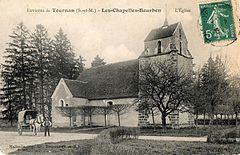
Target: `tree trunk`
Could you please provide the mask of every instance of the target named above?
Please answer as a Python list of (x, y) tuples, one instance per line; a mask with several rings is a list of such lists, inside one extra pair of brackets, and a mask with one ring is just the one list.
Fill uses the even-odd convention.
[[(219, 123), (218, 118), (218, 114), (215, 114), (216, 118), (216, 125), (218, 126)], [(213, 119), (213, 121), (214, 121), (214, 120)]]
[(107, 118), (106, 109), (104, 109), (104, 116), (105, 122), (105, 126), (107, 126)]
[(11, 126), (12, 128), (13, 126), (13, 119), (10, 120)]
[(120, 114), (121, 113), (117, 112), (118, 120), (118, 126), (120, 126)]
[(92, 116), (91, 112), (89, 116), (90, 122), (90, 126), (92, 129)]
[(223, 124), (223, 114), (221, 112), (220, 116), (221, 122), (221, 127)]
[(11, 127), (13, 127), (13, 115), (11, 103), (9, 103), (9, 107), (10, 115), (10, 119)]
[(209, 118), (209, 124), (210, 126), (213, 125), (214, 118), (214, 114), (212, 113), (208, 114), (210, 115)]
[(40, 69), (40, 86), (41, 84), (40, 89), (41, 96), (40, 100), (42, 107), (42, 112), (44, 119), (45, 117), (45, 110), (44, 106), (45, 108), (44, 99), (44, 80), (43, 75), (44, 77), (43, 72), (43, 61), (42, 63), (43, 54), (41, 50), (40, 53), (40, 67), (39, 65)]
[(228, 124), (229, 126), (230, 124), (230, 118), (229, 114), (227, 114)]
[(166, 130), (166, 116), (164, 115), (162, 115), (161, 119), (162, 117), (162, 125), (163, 131), (165, 134)]
[(155, 122), (154, 113), (153, 109), (151, 109), (152, 117), (152, 119), (154, 127), (154, 133), (156, 130), (156, 126)]
[(198, 133), (198, 110), (196, 113), (196, 133)]
[(85, 119), (85, 113), (84, 111), (83, 118), (83, 126), (86, 126)]
[(52, 122), (52, 118), (51, 113), (52, 109), (51, 105), (46, 106), (48, 107), (48, 116)]
[(237, 127), (238, 123), (238, 112), (235, 112), (235, 124)]
[(203, 116), (204, 114), (204, 121), (203, 119), (204, 123), (203, 121), (204, 125), (204, 129), (205, 128), (206, 122), (205, 123), (206, 117), (206, 115), (205, 110)]

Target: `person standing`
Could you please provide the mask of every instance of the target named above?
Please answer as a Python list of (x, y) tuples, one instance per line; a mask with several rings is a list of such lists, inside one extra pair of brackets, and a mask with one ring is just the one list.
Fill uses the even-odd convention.
[(45, 131), (44, 136), (48, 135), (47, 134), (47, 132), (49, 137), (50, 135), (50, 128), (52, 124), (48, 117), (47, 117), (43, 123), (44, 127), (45, 127)]

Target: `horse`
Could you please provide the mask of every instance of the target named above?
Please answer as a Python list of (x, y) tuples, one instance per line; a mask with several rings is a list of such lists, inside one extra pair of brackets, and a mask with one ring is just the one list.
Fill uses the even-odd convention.
[(32, 131), (34, 135), (37, 135), (37, 132), (40, 132), (41, 127), (43, 122), (44, 122), (44, 118), (42, 114), (38, 115), (35, 119), (30, 119), (29, 123), (30, 129), (30, 131)]

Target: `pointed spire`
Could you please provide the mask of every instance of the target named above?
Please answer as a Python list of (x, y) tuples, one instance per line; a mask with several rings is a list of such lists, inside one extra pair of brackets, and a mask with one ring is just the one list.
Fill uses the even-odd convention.
[(166, 16), (165, 19), (163, 26), (168, 26), (168, 22)]
[(165, 20), (163, 26), (168, 26), (167, 13), (167, 4), (165, 4)]

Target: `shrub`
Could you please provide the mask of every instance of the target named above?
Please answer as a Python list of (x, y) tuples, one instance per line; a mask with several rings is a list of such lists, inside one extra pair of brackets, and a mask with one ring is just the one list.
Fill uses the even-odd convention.
[(212, 129), (212, 130), (208, 136), (207, 139), (208, 142), (213, 143), (235, 143), (237, 142), (237, 138), (240, 138), (240, 132), (239, 128), (231, 128), (227, 129), (217, 130)]
[(132, 154), (136, 154), (140, 153), (135, 149), (129, 146), (124, 145), (120, 143), (119, 142), (123, 140), (132, 139), (136, 139), (138, 136), (139, 131), (137, 128), (119, 127), (117, 128), (113, 128), (102, 131), (99, 135), (95, 140), (95, 147), (92, 148), (92, 154), (110, 154), (108, 155), (115, 154), (127, 154), (125, 155)]
[(133, 139), (131, 138), (136, 139), (138, 136), (139, 130), (135, 129), (137, 128), (120, 127), (118, 128), (114, 128), (109, 131), (110, 138), (112, 143), (117, 143), (125, 139)]

